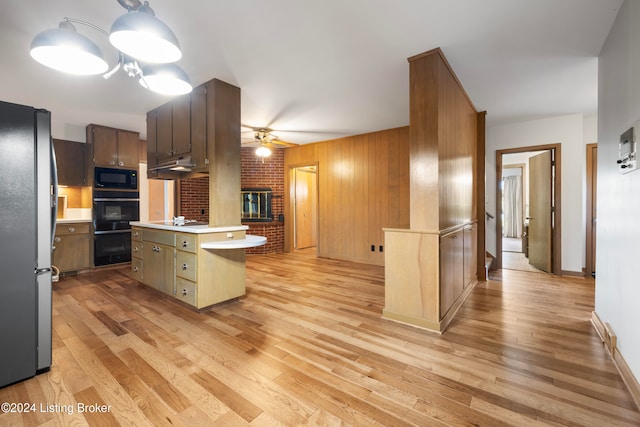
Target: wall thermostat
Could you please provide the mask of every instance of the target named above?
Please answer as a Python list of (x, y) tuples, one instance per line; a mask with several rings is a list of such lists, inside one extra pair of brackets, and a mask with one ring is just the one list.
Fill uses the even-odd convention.
[(620, 173), (627, 173), (637, 169), (636, 148), (636, 127), (631, 127), (620, 136), (619, 149), (619, 156), (617, 162)]

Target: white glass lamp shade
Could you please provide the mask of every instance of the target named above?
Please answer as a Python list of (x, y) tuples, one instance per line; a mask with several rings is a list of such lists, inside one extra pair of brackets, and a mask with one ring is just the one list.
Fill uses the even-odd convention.
[(177, 38), (170, 28), (152, 14), (142, 11), (133, 11), (125, 14), (116, 19), (112, 25), (109, 37), (111, 44), (121, 52), (142, 62), (151, 63), (169, 63), (178, 61), (182, 56)]
[(165, 95), (183, 95), (191, 92), (192, 88), (190, 81), (187, 75), (181, 68), (174, 64), (161, 64), (151, 66), (143, 67), (142, 72), (143, 77), (140, 78), (140, 84), (151, 91)]
[(257, 156), (262, 157), (268, 157), (271, 155), (271, 151), (267, 146), (263, 145), (261, 145), (261, 146), (257, 148), (255, 152)]
[(46, 30), (38, 34), (32, 42), (30, 54), (35, 60), (48, 67), (67, 73), (79, 75), (92, 75), (104, 73), (108, 69), (108, 65), (104, 59), (98, 46), (90, 40), (77, 32), (71, 23), (63, 21), (59, 28)]

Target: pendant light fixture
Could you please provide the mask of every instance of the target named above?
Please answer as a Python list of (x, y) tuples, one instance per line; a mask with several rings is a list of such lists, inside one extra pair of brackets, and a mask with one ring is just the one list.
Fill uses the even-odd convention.
[(90, 75), (101, 74), (107, 71), (108, 65), (104, 59), (101, 51), (95, 43), (86, 37), (78, 33), (75, 27), (66, 17), (56, 29), (45, 30), (37, 35), (32, 42), (31, 55), (35, 60), (48, 67), (68, 73), (79, 75)]
[(142, 62), (155, 63), (172, 63), (181, 59), (182, 55), (177, 38), (170, 28), (156, 17), (146, 0), (145, 3), (134, 11), (130, 11), (117, 18), (112, 25), (109, 36), (109, 40), (114, 47), (125, 54), (137, 59)]
[[(131, 77), (138, 78), (142, 86), (157, 93), (168, 95), (177, 95), (191, 92), (192, 86), (186, 73), (174, 63), (183, 56), (176, 36), (167, 25), (158, 19), (146, 0), (142, 5), (139, 0), (118, 0), (119, 4), (127, 9), (126, 13), (116, 19), (112, 25), (110, 33), (88, 22), (65, 17), (58, 28), (43, 31), (34, 38), (31, 47), (31, 56), (37, 61), (48, 67), (68, 73), (79, 75), (89, 75), (102, 74), (106, 80), (121, 68)], [(118, 53), (119, 62), (107, 73), (108, 66), (98, 46), (88, 38), (78, 33), (73, 23), (82, 24), (105, 34)]]
[(174, 64), (160, 64), (156, 65), (148, 66), (142, 68), (142, 76), (139, 81), (142, 86), (152, 91), (166, 95), (179, 95), (189, 93), (192, 89), (187, 75), (181, 68)]

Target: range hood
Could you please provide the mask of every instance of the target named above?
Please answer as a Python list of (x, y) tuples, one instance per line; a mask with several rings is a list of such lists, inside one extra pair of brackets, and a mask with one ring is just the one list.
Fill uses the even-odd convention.
[(178, 158), (167, 161), (159, 164), (154, 167), (149, 169), (151, 171), (159, 171), (190, 172), (195, 165), (192, 161), (191, 156), (184, 156)]

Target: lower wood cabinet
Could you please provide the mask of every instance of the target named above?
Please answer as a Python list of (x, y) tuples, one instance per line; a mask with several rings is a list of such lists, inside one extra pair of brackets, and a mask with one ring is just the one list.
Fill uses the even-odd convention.
[(441, 237), (440, 240), (440, 318), (444, 317), (455, 301), (462, 293), (464, 288), (463, 277), (463, 252), (464, 242), (463, 231), (460, 230)]
[(475, 223), (466, 226), (463, 231), (464, 237), (464, 251), (463, 249), (464, 258), (463, 285), (465, 289), (475, 281), (477, 280), (477, 227)]
[(88, 222), (80, 222), (78, 223), (63, 223), (57, 225), (54, 240), (54, 245), (52, 262), (62, 273), (87, 269), (91, 267), (91, 238)]
[(143, 283), (144, 283), (168, 295), (174, 295), (175, 289), (175, 234), (158, 231), (143, 230), (142, 235), (142, 257)]
[(477, 260), (476, 253), (477, 252), (476, 245), (477, 233), (475, 224), (469, 224), (463, 228), (444, 235), (440, 239), (440, 317), (444, 318), (449, 310), (462, 294), (465, 289), (477, 279), (477, 273), (476, 264)]
[(444, 331), (472, 289), (477, 279), (477, 225), (474, 221), (441, 231), (421, 231), (405, 229), (385, 229), (385, 307), (383, 311), (383, 317), (440, 332)]
[(160, 244), (154, 242), (148, 241), (143, 243), (142, 259), (143, 273), (143, 282), (168, 295), (174, 295), (175, 287), (175, 280), (174, 275), (175, 267), (175, 263), (174, 247)]
[(132, 227), (132, 277), (140, 282), (197, 308), (201, 308), (241, 296), (245, 294), (245, 273), (244, 269), (245, 257), (244, 249), (207, 250), (200, 247), (201, 243), (227, 239), (230, 233), (235, 239), (244, 238), (244, 231), (229, 233), (204, 233), (198, 234), (175, 232), (139, 227)]

